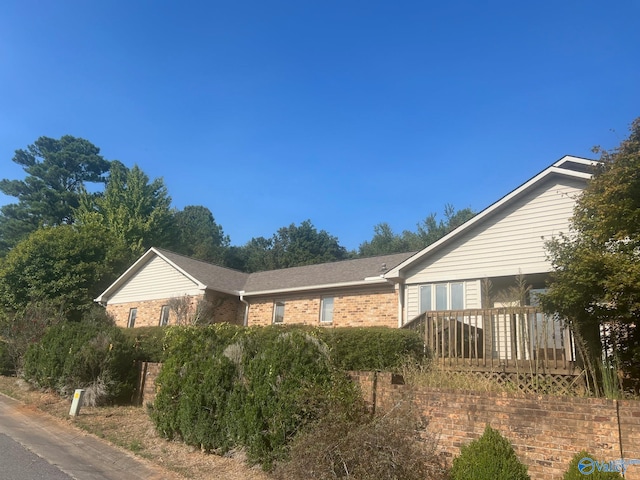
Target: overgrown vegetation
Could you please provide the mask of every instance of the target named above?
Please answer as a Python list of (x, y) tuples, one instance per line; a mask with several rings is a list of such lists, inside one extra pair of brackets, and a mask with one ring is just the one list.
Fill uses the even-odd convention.
[[(572, 460), (568, 469), (563, 476), (563, 480), (583, 480), (587, 478), (590, 480), (613, 480), (623, 478), (620, 473), (613, 471), (608, 471), (610, 464), (602, 462), (598, 465), (594, 457), (584, 450), (575, 455)], [(581, 466), (583, 470), (580, 469)]]
[(52, 389), (64, 396), (69, 396), (77, 387), (86, 389), (85, 398), (88, 403), (119, 402), (130, 402), (134, 390), (137, 374), (134, 364), (134, 353), (119, 328), (104, 323), (84, 321), (86, 322), (65, 322), (49, 327), (39, 343), (30, 345), (25, 355), (23, 371), (24, 378), (42, 388)]
[[(601, 151), (601, 162), (583, 194), (578, 198), (571, 222), (571, 231), (566, 235), (561, 235), (547, 243), (547, 251), (554, 268), (554, 276), (548, 292), (541, 297), (544, 308), (549, 312), (557, 312), (567, 319), (578, 339), (577, 346), (582, 349), (593, 385), (604, 393), (602, 373), (620, 368), (622, 385), (625, 389), (637, 391), (640, 387), (640, 332), (638, 328), (640, 319), (640, 196), (640, 117), (632, 123), (629, 136), (613, 151)], [(600, 368), (603, 351), (605, 355), (605, 366)], [(614, 382), (607, 387), (619, 387)]]
[[(160, 388), (153, 407), (152, 416), (159, 432), (169, 438), (177, 438), (206, 450), (224, 452), (237, 447), (245, 448), (250, 461), (271, 469), (274, 462), (285, 458), (288, 444), (303, 426), (320, 418), (338, 406), (341, 411), (348, 411), (360, 404), (359, 393), (341, 368), (348, 364), (369, 368), (368, 360), (374, 362), (374, 368), (395, 364), (400, 357), (402, 348), (416, 348), (406, 332), (390, 329), (372, 330), (368, 336), (363, 330), (357, 334), (358, 342), (380, 343), (374, 356), (364, 348), (363, 358), (352, 357), (348, 362), (334, 360), (333, 354), (341, 349), (335, 346), (344, 338), (355, 338), (348, 329), (337, 329), (329, 335), (326, 329), (275, 326), (248, 329), (224, 324), (202, 327), (169, 327), (166, 338), (166, 360), (157, 381)], [(380, 358), (389, 359), (386, 364)]]
[(286, 480), (328, 480), (338, 478), (364, 480), (431, 480), (447, 478), (447, 470), (442, 458), (436, 452), (437, 440), (425, 430), (427, 426), (425, 419), (419, 418), (407, 403), (400, 403), (391, 411), (381, 416), (372, 416), (361, 410), (346, 412), (335, 409), (308, 426), (296, 436), (291, 446), (290, 459), (286, 462), (278, 464), (274, 474), (277, 479)]
[(162, 326), (152, 326), (148, 327), (124, 328), (121, 330), (127, 343), (133, 348), (135, 360), (147, 362), (162, 362), (164, 358), (164, 340), (168, 327)]
[(527, 467), (519, 461), (509, 441), (496, 430), (487, 425), (482, 436), (469, 444), (461, 447), (460, 455), (453, 460), (453, 464), (450, 472), (451, 480), (528, 480)]

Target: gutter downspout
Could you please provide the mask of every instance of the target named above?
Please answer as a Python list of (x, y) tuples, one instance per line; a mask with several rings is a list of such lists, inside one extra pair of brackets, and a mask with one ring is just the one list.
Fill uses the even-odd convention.
[(243, 320), (243, 326), (247, 327), (248, 325), (248, 319), (249, 307), (250, 305), (248, 301), (244, 299), (244, 291), (240, 291), (239, 294), (239, 301), (245, 304), (245, 310)]

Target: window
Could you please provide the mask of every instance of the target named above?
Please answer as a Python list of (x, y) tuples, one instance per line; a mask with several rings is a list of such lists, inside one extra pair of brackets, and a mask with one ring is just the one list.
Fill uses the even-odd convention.
[(334, 297), (324, 297), (321, 301), (321, 310), (320, 319), (321, 323), (332, 323), (333, 321)]
[(135, 322), (137, 314), (137, 308), (131, 308), (129, 312), (128, 324), (128, 328), (132, 328), (135, 326)]
[(159, 324), (160, 326), (164, 326), (168, 325), (169, 320), (169, 316), (170, 310), (168, 305), (165, 305), (161, 307), (160, 319)]
[(464, 286), (463, 282), (457, 282), (453, 283), (443, 283), (428, 285), (420, 285), (420, 312), (436, 310), (438, 311), (447, 310), (460, 310), (464, 309)]
[(285, 303), (281, 301), (278, 301), (274, 303), (274, 307), (273, 322), (275, 324), (282, 324), (284, 321), (284, 313)]

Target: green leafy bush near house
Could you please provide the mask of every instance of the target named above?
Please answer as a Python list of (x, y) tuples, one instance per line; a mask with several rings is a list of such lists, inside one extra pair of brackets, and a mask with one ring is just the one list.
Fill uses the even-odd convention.
[(127, 342), (134, 349), (135, 360), (146, 362), (162, 362), (164, 359), (164, 340), (168, 327), (162, 326), (152, 326), (148, 327), (124, 328), (121, 329)]
[(128, 344), (120, 329), (100, 322), (65, 322), (49, 327), (39, 343), (30, 345), (25, 356), (23, 374), (26, 379), (43, 388), (53, 389), (63, 395), (69, 395), (77, 388), (86, 388), (85, 400), (89, 403), (112, 402), (130, 402), (135, 387), (137, 374), (134, 363), (134, 351)]
[(424, 357), (424, 342), (421, 336), (414, 331), (382, 327), (368, 328), (350, 328), (324, 329), (320, 330), (320, 336), (330, 347), (332, 359), (335, 365), (345, 370), (387, 370), (398, 368), (408, 359), (418, 361)]
[(287, 444), (301, 426), (322, 414), (332, 401), (354, 402), (358, 395), (354, 386), (332, 367), (326, 345), (306, 329), (274, 327), (244, 329), (223, 323), (204, 327), (171, 327), (166, 334), (167, 357), (156, 383), (160, 387), (151, 413), (158, 432), (168, 438), (177, 438), (206, 450), (224, 452), (236, 447), (245, 447), (249, 460), (270, 469), (274, 461), (285, 457)]
[[(584, 450), (574, 456), (570, 464), (568, 469), (563, 476), (563, 480), (583, 480), (587, 479), (592, 480), (608, 480), (621, 479), (623, 478), (621, 474), (617, 472), (603, 471), (611, 466), (608, 464), (603, 464), (597, 465), (594, 457)], [(582, 464), (585, 473), (580, 472), (579, 464)], [(589, 459), (592, 461), (581, 461), (584, 459)]]
[(450, 473), (451, 480), (528, 480), (527, 467), (519, 461), (509, 441), (496, 430), (487, 425), (481, 437), (462, 447), (460, 455), (454, 459)]

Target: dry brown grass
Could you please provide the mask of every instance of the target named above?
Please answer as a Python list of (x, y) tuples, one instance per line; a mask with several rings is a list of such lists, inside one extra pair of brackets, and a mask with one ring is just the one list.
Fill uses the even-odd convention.
[(229, 457), (223, 457), (205, 453), (179, 442), (168, 441), (158, 436), (145, 409), (141, 407), (82, 407), (80, 415), (74, 419), (69, 417), (70, 400), (64, 399), (53, 393), (29, 390), (24, 382), (13, 377), (0, 377), (0, 391), (29, 405), (33, 405), (43, 411), (68, 423), (70, 428), (78, 427), (123, 448), (127, 449), (139, 456), (190, 479), (197, 480), (205, 480), (213, 478), (223, 478), (227, 480), (269, 480), (273, 478), (258, 467), (250, 467), (245, 464), (241, 452)]

